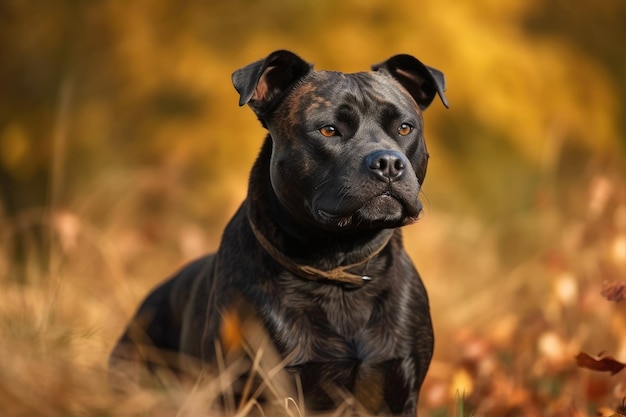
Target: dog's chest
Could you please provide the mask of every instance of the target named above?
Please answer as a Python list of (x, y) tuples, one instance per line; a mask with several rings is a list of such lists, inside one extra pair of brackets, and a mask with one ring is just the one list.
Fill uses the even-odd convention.
[(374, 294), (363, 294), (356, 291), (346, 291), (337, 286), (326, 291), (311, 293), (290, 294), (287, 298), (288, 302), (284, 303), (279, 307), (281, 313), (273, 315), (270, 325), (275, 335), (279, 350), (285, 355), (292, 356), (291, 366), (309, 362), (320, 363), (342, 361), (361, 363), (380, 363), (406, 354), (408, 346), (397, 335), (397, 325), (392, 314), (388, 314), (390, 309), (389, 295), (385, 291)]
[(309, 308), (311, 310), (319, 309), (323, 315), (327, 323), (329, 328), (345, 338), (352, 339), (368, 324), (374, 309), (374, 299), (363, 299), (350, 292), (345, 291), (338, 287), (333, 287), (332, 290), (322, 294), (314, 299)]

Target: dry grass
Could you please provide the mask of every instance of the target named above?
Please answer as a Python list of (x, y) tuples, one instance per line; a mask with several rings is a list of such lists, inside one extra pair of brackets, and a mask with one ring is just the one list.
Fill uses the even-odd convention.
[[(466, 219), (471, 224), (462, 227), (449, 216), (431, 213), (417, 226), (407, 229), (406, 243), (425, 277), (430, 292), (437, 337), (436, 356), (422, 393), (420, 405), (423, 416), (495, 415), (526, 416), (589, 416), (616, 410), (626, 393), (623, 375), (610, 376), (576, 368), (574, 357), (579, 351), (610, 353), (624, 360), (626, 353), (626, 317), (623, 306), (601, 298), (602, 282), (626, 277), (626, 185), (621, 177), (597, 176), (584, 186), (585, 205), (578, 215), (565, 213), (552, 203), (531, 214), (550, 237), (535, 254), (511, 269), (499, 261), (503, 243), (477, 219)], [(0, 407), (3, 416), (204, 416), (238, 370), (236, 366), (224, 366), (219, 378), (204, 378), (188, 386), (164, 375), (165, 384), (157, 389), (131, 389), (130, 395), (120, 396), (111, 390), (106, 369), (107, 354), (133, 311), (148, 289), (190, 258), (215, 246), (216, 239), (196, 225), (169, 228), (157, 240), (149, 229), (132, 226), (134, 196), (115, 206), (104, 221), (91, 222), (90, 205), (28, 211), (12, 218), (0, 217)], [(303, 415), (298, 394), (282, 397), (277, 406), (289, 416)], [(232, 407), (230, 414), (240, 416), (260, 412), (253, 393), (242, 409)], [(353, 407), (349, 400), (335, 415)]]

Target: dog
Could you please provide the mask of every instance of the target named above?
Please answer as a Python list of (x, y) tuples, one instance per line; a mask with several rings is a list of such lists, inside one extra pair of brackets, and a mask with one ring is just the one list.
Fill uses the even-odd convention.
[[(347, 73), (313, 70), (313, 66), (290, 51), (279, 50), (234, 72), (231, 79), (240, 97), (239, 106), (248, 105), (269, 132), (251, 171), (247, 197), (226, 227), (218, 251), (189, 264), (147, 296), (113, 350), (109, 364), (116, 370), (135, 362), (153, 371), (162, 366), (180, 371), (185, 358), (196, 360), (195, 367), (217, 370), (219, 361), (237, 352), (253, 360), (263, 345), (274, 350), (290, 384), (298, 381), (307, 411), (335, 410), (348, 395), (367, 413), (416, 416), (418, 395), (431, 361), (434, 339), (426, 290), (403, 246), (400, 227), (415, 223), (423, 209), (419, 197), (427, 169), (428, 155), (424, 138), (422, 113), (437, 95), (447, 108), (444, 74), (409, 55), (397, 55), (373, 67), (371, 72)], [(249, 373), (242, 373), (239, 385), (233, 384), (236, 397), (241, 399)]]

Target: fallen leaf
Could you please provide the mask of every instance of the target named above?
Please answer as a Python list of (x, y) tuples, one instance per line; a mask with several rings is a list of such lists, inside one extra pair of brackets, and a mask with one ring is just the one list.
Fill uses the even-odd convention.
[(610, 301), (617, 302), (624, 300), (626, 293), (626, 283), (622, 281), (615, 281), (605, 281), (602, 288), (601, 295)]
[(618, 361), (614, 358), (610, 356), (604, 356), (597, 359), (594, 358), (588, 354), (581, 351), (576, 357), (577, 366), (601, 372), (609, 372), (614, 375), (622, 370), (626, 365)]

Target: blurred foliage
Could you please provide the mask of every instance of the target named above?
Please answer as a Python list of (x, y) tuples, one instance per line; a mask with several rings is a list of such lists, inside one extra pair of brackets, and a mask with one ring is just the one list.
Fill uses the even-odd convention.
[[(0, 366), (0, 405), (28, 404), (19, 394), (39, 385), (69, 392), (44, 403), (64, 415), (113, 406), (105, 397), (93, 401), (93, 367), (100, 371), (108, 350), (129, 314), (148, 289), (183, 262), (217, 246), (224, 224), (245, 195), (247, 174), (265, 133), (249, 109), (241, 109), (229, 78), (232, 71), (277, 49), (291, 49), (323, 70), (362, 71), (396, 53), (410, 53), (447, 74), (449, 110), (435, 102), (425, 115), (427, 143), (432, 157), (424, 190), (428, 216), (405, 232), (407, 246), (429, 287), (438, 337), (436, 358), (424, 395), (426, 409), (443, 416), (461, 386), (467, 391), (466, 409), (484, 415), (570, 415), (573, 406), (581, 416), (600, 405), (614, 408), (624, 383), (580, 373), (570, 359), (578, 348), (594, 352), (607, 349), (626, 360), (624, 310), (599, 298), (602, 280), (624, 278), (626, 263), (626, 56), (620, 43), (626, 38), (626, 2), (613, 0), (599, 2), (458, 0), (443, 3), (402, 0), (293, 1), (107, 0), (5, 0), (0, 3), (0, 333), (2, 357), (19, 356), (14, 364)], [(37, 373), (23, 372), (30, 362), (38, 365)]]
[[(614, 155), (625, 146), (618, 129), (623, 128), (625, 88), (623, 78), (624, 60), (614, 42), (622, 38), (625, 7), (620, 1), (575, 7), (563, 2), (548, 6), (541, 2), (452, 1), (445, 6), (407, 2), (320, 2), (236, 1), (229, 2), (107, 1), (61, 1), (42, 5), (38, 2), (17, 0), (0, 4), (0, 85), (3, 92), (0, 102), (1, 173), (4, 201), (10, 212), (43, 203), (55, 150), (54, 133), (62, 123), (67, 125), (62, 159), (63, 185), (59, 203), (64, 203), (118, 174), (123, 176), (137, 167), (162, 170), (190, 194), (205, 193), (224, 179), (248, 170), (263, 133), (250, 113), (236, 108), (236, 95), (228, 80), (231, 71), (278, 48), (291, 48), (319, 66), (360, 71), (396, 52), (410, 52), (447, 73), (452, 111), (431, 110), (427, 122), (436, 175), (449, 175), (441, 183), (462, 191), (453, 197), (433, 186), (426, 190), (453, 204), (459, 196), (478, 203), (477, 209), (492, 206), (496, 212), (533, 204), (527, 188), (561, 164), (584, 164), (586, 160), (561, 160), (566, 149)], [(184, 205), (190, 214), (210, 219), (209, 208), (190, 196)], [(61, 90), (68, 87), (67, 112), (60, 112)]]

